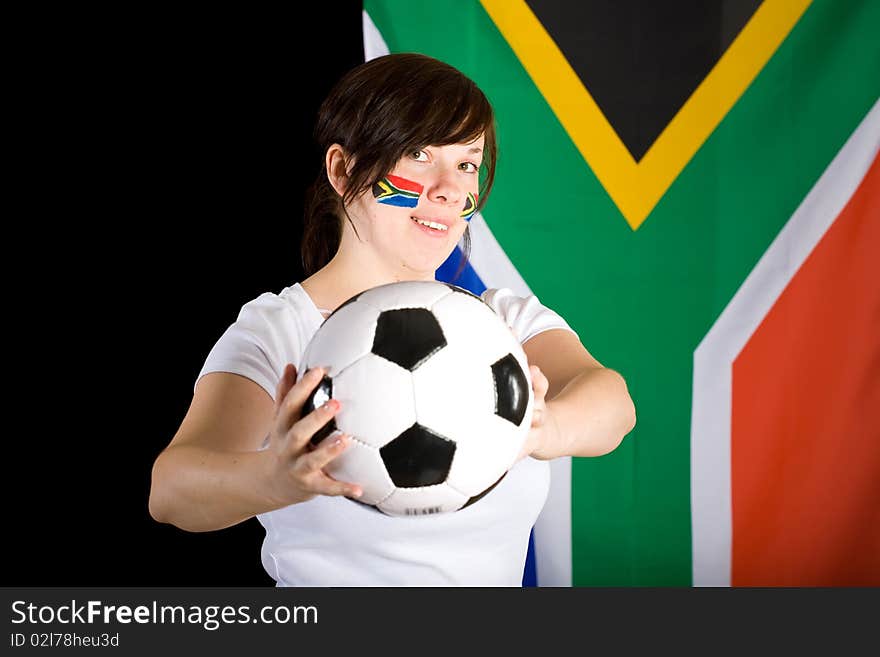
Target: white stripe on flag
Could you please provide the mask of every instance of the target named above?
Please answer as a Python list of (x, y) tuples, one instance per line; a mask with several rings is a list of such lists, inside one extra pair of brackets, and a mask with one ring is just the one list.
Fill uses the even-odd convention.
[(362, 14), (363, 36), (365, 61), (369, 61), (377, 57), (389, 54), (389, 50), (387, 45), (368, 13), (364, 10)]
[(492, 288), (509, 287), (517, 296), (526, 297), (533, 294), (529, 287), (497, 241), (480, 212), (473, 215), (469, 228), (471, 239), (471, 251), (469, 261), (487, 287)]
[(880, 147), (880, 100), (867, 114), (766, 251), (694, 352), (694, 364), (691, 435), (691, 493), (693, 560), (693, 582), (695, 586), (729, 586), (731, 582), (732, 547), (730, 433), (731, 421), (732, 371), (733, 362), (790, 281), (850, 199), (867, 172)]

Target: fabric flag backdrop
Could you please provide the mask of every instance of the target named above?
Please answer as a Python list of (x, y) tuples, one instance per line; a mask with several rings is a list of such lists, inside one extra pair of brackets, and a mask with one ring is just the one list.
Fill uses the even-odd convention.
[[(421, 52), (449, 62), (474, 79), (487, 94), (498, 112), (499, 152), (496, 186), (485, 210), (471, 221), (473, 248), (470, 267), (456, 283), (474, 290), (506, 286), (523, 295), (532, 292), (569, 321), (598, 360), (624, 374), (637, 408), (638, 424), (615, 452), (602, 457), (555, 460), (550, 498), (535, 528), (524, 583), (555, 586), (820, 585), (880, 585), (880, 121), (880, 3), (873, 0), (723, 0), (714, 3), (594, 2), (570, 3), (548, 0), (366, 0), (363, 9), (366, 58), (390, 52)], [(456, 251), (437, 276), (450, 281), (460, 257)]]

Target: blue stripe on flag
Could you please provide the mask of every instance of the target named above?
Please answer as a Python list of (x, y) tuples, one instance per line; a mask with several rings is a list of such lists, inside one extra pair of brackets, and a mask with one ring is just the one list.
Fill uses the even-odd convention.
[[(467, 263), (459, 276), (454, 278), (460, 264), (463, 254), (457, 246), (447, 259), (436, 272), (435, 280), (453, 284), (466, 289), (477, 295), (481, 295), (487, 287), (470, 264)], [(528, 587), (537, 586), (534, 540), (534, 529), (530, 533), (526, 562), (521, 586)]]
[(456, 247), (447, 259), (436, 272), (435, 276), (436, 280), (453, 284), (466, 289), (477, 295), (481, 295), (487, 287), (480, 278), (469, 262), (465, 266), (461, 274), (454, 281), (453, 279), (459, 267), (463, 255), (459, 247)]
[(535, 555), (534, 536), (534, 530), (531, 530), (529, 538), (527, 556), (523, 574), (522, 585), (524, 587), (537, 587), (537, 579)]
[(379, 203), (400, 207), (405, 207), (412, 208), (417, 207), (419, 198), (400, 195), (392, 195), (394, 196), (389, 196), (382, 199), (377, 199)]

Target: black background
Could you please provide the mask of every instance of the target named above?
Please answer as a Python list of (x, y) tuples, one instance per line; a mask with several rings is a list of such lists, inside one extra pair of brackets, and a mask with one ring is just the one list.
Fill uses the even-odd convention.
[(235, 318), (241, 305), (264, 291), (278, 291), (302, 278), (299, 248), (304, 190), (318, 172), (320, 157), (310, 135), (320, 101), (344, 72), (363, 61), (360, 2), (334, 0), (300, 11), (204, 13), (82, 12), (28, 17), (17, 26), (24, 35), (13, 65), (21, 92), (13, 94), (20, 117), (12, 127), (21, 144), (14, 178), (18, 187), (6, 224), (7, 305), (8, 357), (19, 364), (6, 405), (17, 418), (5, 440), (5, 551), (3, 585), (19, 586), (235, 586), (275, 584), (262, 569), (259, 552), (264, 531), (256, 519), (217, 532), (191, 533), (153, 521), (147, 510), (152, 462), (173, 436), (190, 403), (195, 378), (211, 347)]

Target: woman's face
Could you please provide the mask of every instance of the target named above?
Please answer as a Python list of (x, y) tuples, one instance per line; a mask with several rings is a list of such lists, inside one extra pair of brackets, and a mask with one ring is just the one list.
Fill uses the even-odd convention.
[(483, 156), (484, 138), (481, 134), (474, 142), (439, 146), (427, 146), (404, 156), (383, 180), (358, 198), (350, 209), (350, 214), (355, 222), (362, 240), (371, 244), (383, 261), (393, 269), (401, 269), (424, 278), (433, 278), (434, 273), (450, 254), (461, 237), (473, 212), (479, 189), (479, 169)]

